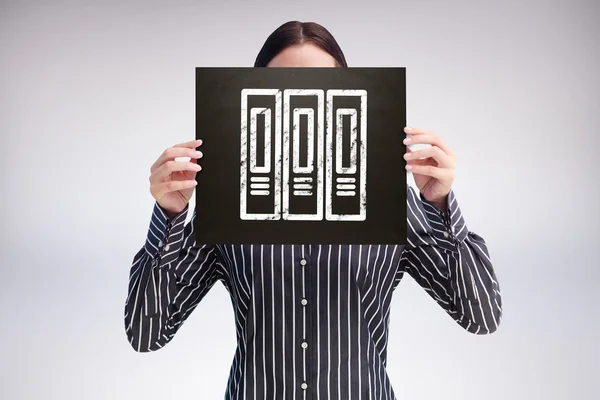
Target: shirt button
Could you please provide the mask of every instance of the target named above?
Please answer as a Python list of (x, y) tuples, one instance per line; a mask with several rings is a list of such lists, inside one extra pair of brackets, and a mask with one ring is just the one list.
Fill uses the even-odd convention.
[(308, 389), (307, 388), (307, 384), (305, 382), (301, 384), (301, 388), (304, 390)]
[(448, 232), (444, 231), (443, 233), (444, 237), (448, 238), (449, 235)]
[(301, 259), (300, 263), (302, 266), (306, 265), (307, 261), (305, 259)]
[(170, 249), (170, 245), (167, 244), (164, 248), (165, 251), (168, 251)]
[(305, 306), (306, 304), (307, 306), (307, 300), (306, 299), (302, 299), (301, 302), (301, 304)]
[(305, 349), (309, 346), (308, 345), (306, 342), (303, 342), (301, 345), (302, 348)]
[(163, 246), (163, 242), (160, 240), (159, 239), (158, 246), (161, 247)]

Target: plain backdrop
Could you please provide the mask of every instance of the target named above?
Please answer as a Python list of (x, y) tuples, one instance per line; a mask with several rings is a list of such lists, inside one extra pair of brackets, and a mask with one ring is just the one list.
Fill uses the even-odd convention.
[(600, 331), (598, 246), (600, 179), (598, 160), (600, 125), (600, 2), (595, 0), (533, 1), (210, 1), (4, 1), (0, 1), (0, 218), (0, 397), (4, 399), (117, 399), (222, 399), (236, 343), (232, 306), (224, 287), (217, 283), (169, 345), (154, 354), (135, 353), (124, 336), (123, 309), (131, 260), (144, 242), (153, 204), (148, 185), (149, 167), (167, 146), (194, 139), (194, 67), (199, 66), (251, 66), (266, 37), (279, 25), (289, 20), (316, 21), (327, 27), (339, 41), (351, 66), (406, 66), (409, 125), (435, 130), (459, 156), (454, 187), (469, 228), (487, 240), (503, 296), (504, 316), (499, 331), (486, 337), (465, 332), (408, 276), (396, 290), (392, 308), (388, 371), (399, 399), (552, 399), (594, 399), (600, 390), (598, 359)]

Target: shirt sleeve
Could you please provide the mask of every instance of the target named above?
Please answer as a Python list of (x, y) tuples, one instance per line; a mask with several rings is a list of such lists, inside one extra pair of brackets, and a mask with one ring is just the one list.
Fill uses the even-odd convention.
[(194, 230), (195, 212), (191, 222), (185, 225), (188, 207), (170, 220), (164, 210), (156, 203), (154, 207), (145, 243), (134, 257), (129, 276), (128, 294), (126, 299), (124, 320), (127, 337), (135, 351), (144, 352), (153, 351), (161, 348), (168, 343), (216, 281), (222, 278), (220, 258), (216, 246), (196, 244)]
[(468, 230), (453, 190), (449, 193), (447, 211), (443, 212), (409, 187), (407, 197), (408, 240), (403, 253), (399, 273), (407, 271), (448, 314), (462, 327), (469, 332), (476, 334), (489, 334), (497, 330), (502, 316), (502, 305), (500, 289), (492, 264), (486, 243), (482, 237)]

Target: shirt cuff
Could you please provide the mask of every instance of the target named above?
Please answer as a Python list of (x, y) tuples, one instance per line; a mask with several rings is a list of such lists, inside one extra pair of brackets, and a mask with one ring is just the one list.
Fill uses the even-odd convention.
[(462, 245), (468, 234), (467, 227), (453, 190), (451, 190), (447, 197), (447, 211), (442, 211), (430, 202), (420, 192), (420, 197), (423, 203), (426, 214), (432, 228), (432, 236), (441, 247), (451, 251), (457, 251)]
[(156, 258), (160, 253), (162, 257), (173, 252), (173, 242), (176, 242), (179, 237), (183, 235), (183, 226), (187, 215), (188, 205), (181, 212), (174, 217), (170, 219), (167, 215), (166, 211), (157, 203), (155, 203), (147, 236), (145, 246), (145, 250), (152, 258)]

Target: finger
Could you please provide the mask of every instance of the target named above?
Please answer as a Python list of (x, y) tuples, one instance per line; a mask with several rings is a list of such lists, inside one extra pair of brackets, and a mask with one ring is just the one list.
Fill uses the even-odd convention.
[(406, 170), (414, 174), (430, 176), (441, 181), (451, 180), (453, 176), (453, 171), (449, 169), (437, 167), (429, 165), (417, 165), (409, 164), (406, 166)]
[(198, 169), (191, 171), (189, 170), (183, 171), (183, 175), (188, 179), (195, 179), (196, 173), (203, 169), (202, 168), (198, 163), (198, 158), (190, 158), (189, 162), (191, 163), (199, 166), (199, 169)]
[(151, 167), (151, 173), (152, 173), (165, 163), (180, 157), (188, 157), (192, 159), (196, 159), (201, 158), (204, 154), (200, 151), (194, 149), (196, 148), (181, 147), (177, 147), (177, 145), (166, 149)]
[(410, 144), (406, 146), (406, 148), (413, 152), (422, 149), (427, 148), (432, 146), (429, 144)]
[(422, 133), (422, 134), (411, 136), (410, 138), (406, 138), (402, 141), (405, 145), (424, 144), (428, 144), (432, 146), (436, 146), (443, 150), (446, 154), (453, 156), (454, 154), (446, 144), (436, 135), (432, 133)]
[(163, 164), (150, 175), (150, 182), (161, 182), (171, 180), (169, 177), (172, 173), (177, 172), (190, 172), (192, 178), (195, 177), (195, 173), (201, 170), (201, 166), (196, 163), (183, 161), (176, 161), (170, 160)]
[(442, 149), (436, 146), (432, 146), (421, 150), (413, 151), (408, 152), (404, 154), (404, 160), (421, 160), (429, 158), (435, 160), (438, 166), (442, 168), (453, 168), (455, 167), (453, 158), (442, 150)]
[(428, 160), (423, 159), (415, 157), (414, 157), (410, 155), (407, 156), (407, 154), (414, 154), (415, 151), (418, 151), (416, 150), (412, 150), (410, 147), (406, 146), (406, 151), (404, 155), (404, 157), (407, 163), (417, 163), (425, 161), (430, 161)]
[(428, 134), (433, 134), (433, 132), (429, 130), (419, 128), (409, 127), (405, 127), (404, 130), (404, 132), (411, 135)]
[(197, 180), (186, 180), (184, 181), (171, 181), (159, 183), (151, 185), (150, 189), (151, 193), (156, 200), (160, 199), (167, 194), (171, 192), (188, 189), (197, 186)]
[(187, 142), (174, 145), (173, 147), (177, 147), (194, 148), (198, 147), (202, 144), (202, 140), (201, 139), (197, 139), (197, 140)]
[(427, 165), (438, 166), (436, 162), (433, 159), (429, 158), (425, 158), (423, 159), (418, 159), (408, 160), (407, 159), (406, 164), (413, 165)]
[(150, 182), (160, 182), (171, 179), (167, 179), (171, 173), (181, 171), (189, 171), (195, 173), (201, 170), (201, 166), (196, 163), (179, 161), (168, 161), (156, 169), (150, 176)]

